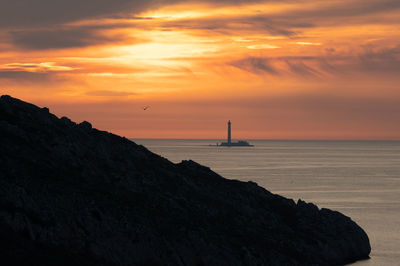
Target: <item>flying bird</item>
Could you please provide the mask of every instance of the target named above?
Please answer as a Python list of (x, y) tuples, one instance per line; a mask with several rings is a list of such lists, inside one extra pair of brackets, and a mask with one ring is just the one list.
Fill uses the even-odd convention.
[(150, 106), (144, 106), (143, 109), (144, 110), (146, 111)]

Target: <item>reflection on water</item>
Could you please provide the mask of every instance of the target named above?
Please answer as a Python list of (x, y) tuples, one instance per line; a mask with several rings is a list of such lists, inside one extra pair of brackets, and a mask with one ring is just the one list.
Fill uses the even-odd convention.
[(136, 142), (165, 157), (174, 162), (191, 159), (209, 167), (216, 172), (227, 178), (254, 181), (272, 192), (297, 200), (299, 198), (315, 203), (320, 207), (335, 209), (349, 216), (365, 229), (370, 238), (372, 247), (371, 260), (356, 262), (356, 266), (383, 265), (399, 265), (400, 257), (400, 188), (400, 142), (394, 141), (250, 141), (256, 147), (216, 147), (207, 145), (217, 143), (219, 140), (133, 140)]

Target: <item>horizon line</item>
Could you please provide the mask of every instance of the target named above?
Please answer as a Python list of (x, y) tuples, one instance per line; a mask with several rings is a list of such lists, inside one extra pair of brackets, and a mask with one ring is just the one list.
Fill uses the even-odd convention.
[[(400, 141), (400, 137), (399, 139), (262, 139), (256, 138), (258, 139), (245, 139), (248, 141), (386, 141), (391, 142)], [(201, 138), (138, 138), (126, 137), (127, 139), (134, 140), (200, 140), (219, 141), (224, 141), (227, 139)], [(237, 140), (244, 140), (242, 139), (234, 139)]]

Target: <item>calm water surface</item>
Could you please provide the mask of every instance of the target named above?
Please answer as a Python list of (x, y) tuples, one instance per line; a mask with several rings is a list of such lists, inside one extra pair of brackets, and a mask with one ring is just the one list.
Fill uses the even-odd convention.
[(208, 144), (215, 144), (218, 140), (151, 140), (139, 139), (134, 141), (145, 146), (152, 151), (163, 156), (174, 162), (191, 159), (209, 167), (216, 172), (227, 178), (246, 181), (251, 180), (256, 182), (270, 191), (296, 200), (300, 198), (317, 204), (318, 206), (337, 210), (349, 216), (361, 226), (368, 233), (372, 247), (371, 260), (354, 263), (358, 266), (385, 266), (400, 265), (400, 141), (250, 141), (256, 147), (215, 147)]

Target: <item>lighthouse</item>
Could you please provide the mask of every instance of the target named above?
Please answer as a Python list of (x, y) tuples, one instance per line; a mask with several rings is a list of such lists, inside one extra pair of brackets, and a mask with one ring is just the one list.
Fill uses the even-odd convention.
[(228, 134), (227, 141), (228, 145), (231, 145), (231, 123), (229, 119), (228, 124)]
[(220, 144), (216, 143), (218, 144), (215, 146), (229, 147), (233, 146), (237, 147), (241, 147), (245, 146), (249, 147), (253, 147), (255, 145), (252, 145), (246, 141), (242, 140), (240, 140), (237, 142), (232, 142), (231, 137), (231, 122), (229, 119), (228, 123), (228, 127), (227, 142), (223, 142)]

